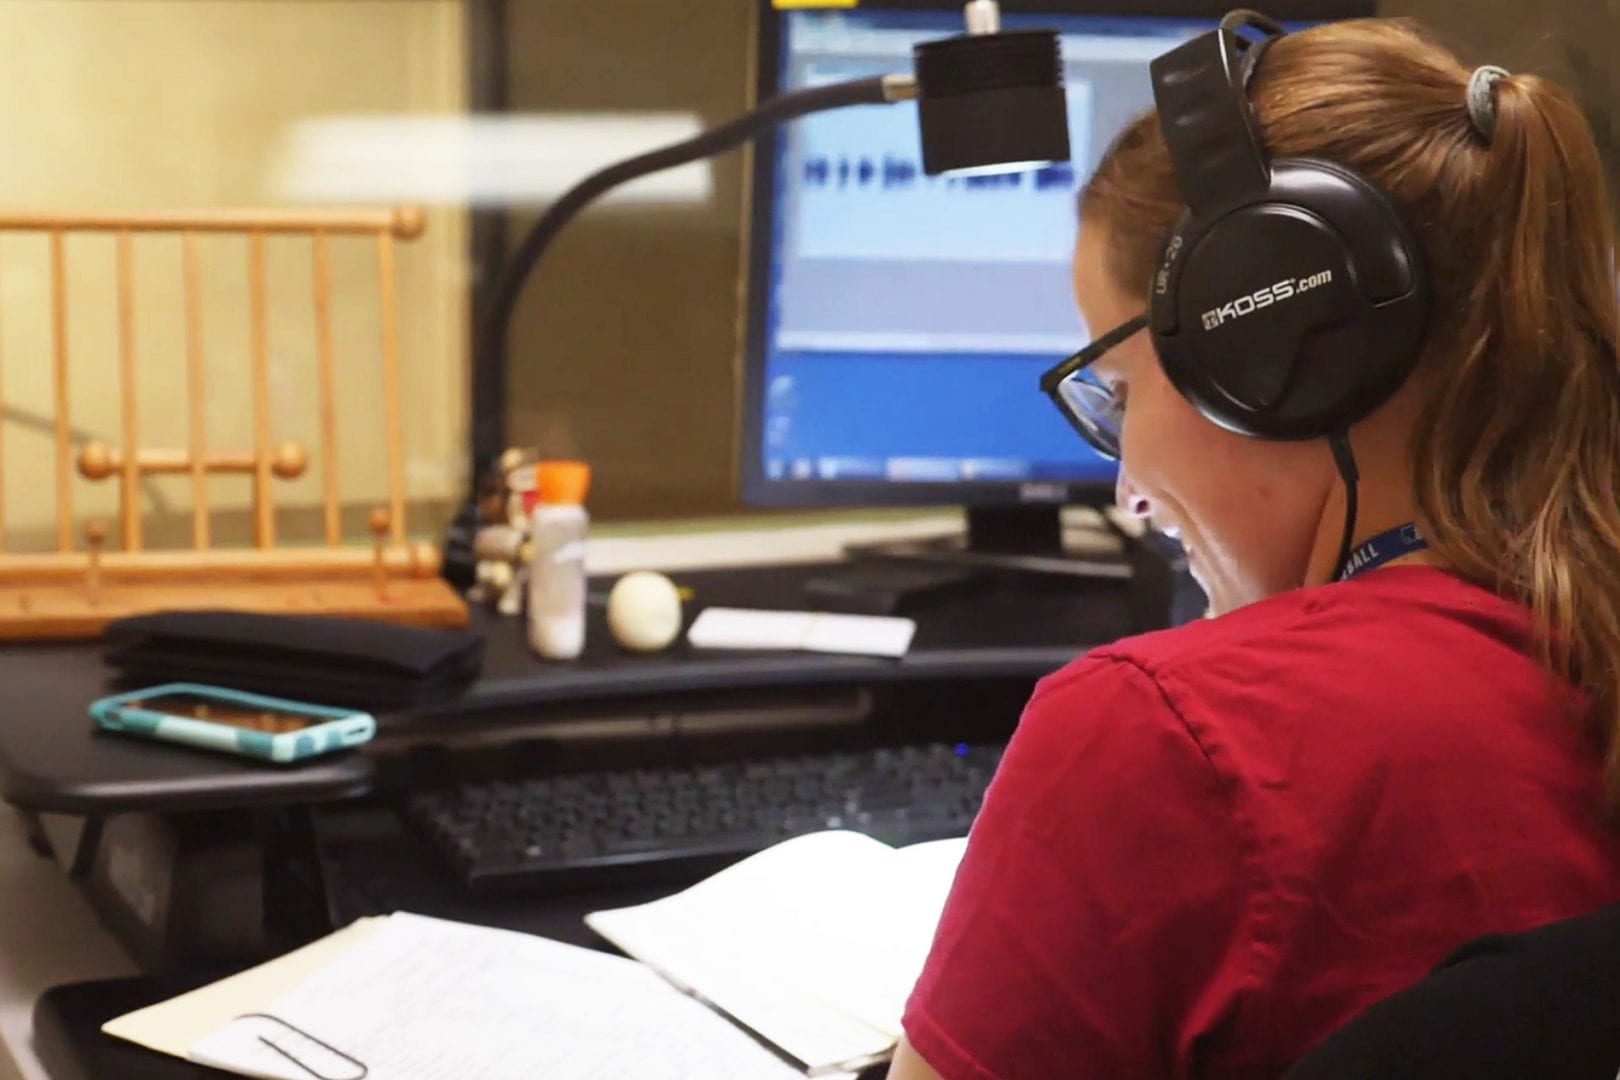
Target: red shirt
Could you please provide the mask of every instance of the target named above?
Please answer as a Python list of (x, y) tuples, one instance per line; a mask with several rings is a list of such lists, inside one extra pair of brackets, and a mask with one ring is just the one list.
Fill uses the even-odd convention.
[(1430, 567), (1392, 567), (1343, 583), (1288, 593), (1218, 618), (1098, 649), (1040, 683), (988, 792), (904, 1023), (912, 1044), (946, 1080), (1074, 1078), (1273, 1077), (1365, 1006), (1417, 981), (1456, 946), (1487, 933), (1521, 931), (1620, 899), (1620, 840), (1602, 824), (1600, 762), (1579, 695), (1533, 659), (1526, 611)]

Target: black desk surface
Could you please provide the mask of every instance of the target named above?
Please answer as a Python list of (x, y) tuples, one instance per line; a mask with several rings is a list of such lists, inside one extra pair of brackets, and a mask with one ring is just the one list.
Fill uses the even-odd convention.
[[(1024, 577), (1003, 579), (910, 613), (920, 624), (911, 652), (900, 660), (796, 653), (707, 653), (680, 643), (660, 655), (626, 655), (613, 643), (600, 608), (591, 611), (586, 655), (572, 663), (545, 662), (528, 651), (520, 620), (479, 615), (488, 636), (484, 675), (458, 697), (396, 721), (614, 698), (646, 698), (730, 689), (1014, 677), (1034, 678), (1056, 669), (1087, 648), (1129, 633), (1128, 585), (1111, 582)], [(108, 813), (144, 809), (194, 809), (332, 800), (368, 791), (375, 770), (367, 754), (354, 753), (293, 767), (271, 767), (232, 757), (99, 732), (86, 715), (90, 702), (112, 690), (96, 644), (0, 646), (0, 797), (23, 808), (74, 813)], [(708, 606), (803, 608), (805, 582), (829, 566), (796, 566), (674, 574), (697, 593), (688, 615)], [(385, 733), (392, 718), (381, 716)]]
[[(919, 625), (910, 652), (902, 659), (772, 652), (718, 652), (693, 649), (683, 640), (665, 652), (641, 656), (627, 655), (613, 643), (601, 609), (592, 610), (585, 653), (578, 661), (564, 664), (542, 662), (529, 650), (516, 620), (499, 620), (492, 626), (483, 677), (464, 697), (446, 707), (449, 711), (714, 689), (1036, 675), (1055, 670), (1087, 648), (1129, 633), (1124, 583), (1027, 577), (990, 580), (983, 588), (944, 598), (909, 614)], [(805, 582), (836, 567), (809, 565), (674, 574), (677, 581), (694, 589), (689, 617), (708, 606), (803, 609)]]
[(27, 809), (90, 813), (176, 804), (203, 807), (210, 804), (255, 805), (333, 799), (366, 791), (370, 786), (371, 763), (359, 754), (328, 758), (292, 768), (271, 768), (227, 754), (210, 754), (143, 739), (100, 732), (88, 716), (88, 706), (112, 690), (97, 645), (66, 645), (13, 645), (0, 648), (0, 798)]

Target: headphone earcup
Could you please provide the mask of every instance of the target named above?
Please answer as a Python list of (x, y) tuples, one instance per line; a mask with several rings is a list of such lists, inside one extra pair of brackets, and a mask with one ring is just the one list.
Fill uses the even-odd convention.
[(1351, 170), (1322, 161), (1291, 159), (1274, 162), (1269, 189), (1261, 196), (1202, 219), (1184, 217), (1167, 247), (1164, 266), (1152, 285), (1151, 328), (1166, 375), (1179, 392), (1215, 423), (1242, 434), (1279, 439), (1312, 439), (1340, 433), (1375, 410), (1402, 385), (1417, 363), (1427, 327), (1430, 300), (1422, 254), (1396, 203)]

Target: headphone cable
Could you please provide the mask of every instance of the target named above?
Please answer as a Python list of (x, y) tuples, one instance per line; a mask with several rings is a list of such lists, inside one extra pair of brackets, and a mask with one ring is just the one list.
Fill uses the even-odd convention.
[(1337, 468), (1345, 486), (1346, 494), (1346, 510), (1343, 533), (1338, 557), (1330, 580), (1336, 581), (1341, 578), (1348, 563), (1354, 538), (1358, 506), (1359, 475), (1354, 459), (1347, 431), (1332, 434), (1328, 440)]

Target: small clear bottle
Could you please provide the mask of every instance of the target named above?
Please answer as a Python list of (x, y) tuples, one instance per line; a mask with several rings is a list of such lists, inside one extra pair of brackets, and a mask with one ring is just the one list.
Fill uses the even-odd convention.
[(575, 659), (582, 654), (585, 639), (586, 609), (585, 550), (589, 520), (584, 504), (590, 481), (590, 468), (585, 463), (569, 461), (542, 461), (534, 468), (538, 498), (531, 514), (532, 555), (528, 580), (528, 634), (531, 647), (543, 657), (560, 660)]

